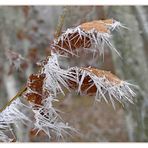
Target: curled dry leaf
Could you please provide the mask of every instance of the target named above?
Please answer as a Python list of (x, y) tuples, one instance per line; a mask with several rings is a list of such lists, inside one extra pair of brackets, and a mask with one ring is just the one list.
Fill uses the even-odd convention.
[(59, 36), (59, 38), (55, 39), (53, 44), (52, 45), (52, 51), (57, 53), (61, 55), (77, 55), (80, 49), (90, 49), (91, 51), (98, 50), (102, 55), (104, 52), (104, 48), (105, 44), (107, 45), (118, 53), (111, 43), (110, 44), (111, 32), (109, 31), (113, 31), (115, 28), (124, 27), (121, 23), (112, 19), (109, 19), (105, 20), (98, 20), (84, 23), (74, 28), (72, 28), (68, 29)]
[(29, 77), (27, 84), (27, 89), (25, 93), (24, 94), (25, 97), (28, 101), (38, 105), (41, 105), (42, 104), (42, 100), (44, 96), (43, 87), (44, 80), (46, 76), (45, 74), (31, 74)]
[(92, 31), (90, 30), (94, 29), (98, 32), (106, 33), (110, 33), (109, 29), (107, 25), (108, 24), (113, 24), (113, 20), (111, 19), (107, 19), (109, 20), (96, 20), (91, 22), (87, 22), (80, 25), (80, 28), (87, 32)]
[(116, 76), (111, 73), (111, 72), (89, 67), (87, 68), (79, 68), (75, 67), (70, 69), (71, 73), (72, 72), (76, 79), (76, 81), (69, 81), (69, 85), (71, 89), (77, 90), (80, 94), (93, 95), (97, 96), (94, 98), (99, 101), (102, 97), (108, 104), (109, 99), (110, 100), (114, 108), (114, 100), (116, 100), (123, 104), (127, 102), (133, 103), (133, 98), (135, 95), (135, 94), (131, 88), (129, 86), (133, 85), (131, 84), (121, 80)]
[(58, 138), (63, 138), (63, 134), (65, 134), (69, 131), (74, 131), (74, 129), (68, 126), (68, 124), (63, 122), (60, 116), (59, 116), (57, 112), (52, 105), (52, 102), (55, 101), (55, 97), (57, 93), (62, 92), (62, 86), (59, 85), (62, 85), (68, 87), (67, 83), (66, 83), (68, 76), (69, 73), (67, 71), (60, 68), (57, 60), (57, 56), (52, 55), (54, 56), (50, 57), (49, 57), (44, 60), (40, 63), (41, 69), (41, 70), (38, 74), (34, 74), (30, 75), (30, 76), (27, 83), (27, 89), (25, 93), (23, 95), (26, 99), (26, 100), (30, 102), (34, 116), (33, 125), (34, 123), (34, 129), (37, 133), (41, 131), (48, 135), (49, 139), (51, 138), (51, 134), (54, 133), (57, 137)]

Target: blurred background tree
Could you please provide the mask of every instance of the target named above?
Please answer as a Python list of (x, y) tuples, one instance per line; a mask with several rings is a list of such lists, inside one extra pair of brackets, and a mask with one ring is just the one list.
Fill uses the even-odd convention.
[[(129, 30), (121, 29), (118, 34), (115, 34), (113, 39), (115, 47), (120, 53), (122, 58), (118, 57), (116, 53), (109, 50), (105, 49), (105, 58), (102, 63), (102, 57), (97, 56), (91, 61), (93, 54), (84, 54), (79, 58), (67, 59), (67, 61), (60, 60), (63, 67), (70, 63), (70, 65), (85, 66), (92, 66), (108, 70), (116, 74), (121, 78), (139, 86), (140, 90), (136, 92), (137, 94), (135, 105), (131, 105), (123, 108), (117, 103), (115, 111), (111, 105), (107, 105), (103, 102), (97, 103), (94, 104), (94, 99), (88, 96), (81, 97), (72, 93), (68, 94), (61, 100), (59, 104), (56, 104), (58, 108), (64, 112), (63, 117), (70, 125), (79, 130), (82, 135), (75, 135), (71, 138), (66, 139), (66, 141), (101, 141), (99, 142), (108, 141), (148, 141), (148, 61), (148, 48), (147, 44), (148, 38), (148, 31), (147, 27), (148, 21), (148, 7), (136, 6), (67, 6), (67, 13), (64, 22), (63, 30), (69, 27), (73, 27), (85, 22), (100, 19), (113, 18), (119, 21), (129, 28)], [(2, 107), (9, 99), (13, 97), (20, 88), (25, 85), (28, 77), (31, 73), (35, 73), (38, 69), (37, 68), (36, 63), (48, 55), (50, 55), (50, 44), (54, 37), (59, 17), (62, 13), (64, 6), (30, 6), (8, 7), (4, 6), (0, 8), (0, 69), (0, 107)], [(34, 135), (28, 128), (21, 125), (16, 131), (16, 136), (19, 137), (20, 141), (48, 141), (48, 138), (43, 134), (41, 134), (36, 137)], [(87, 59), (87, 63), (84, 63), (84, 59)]]

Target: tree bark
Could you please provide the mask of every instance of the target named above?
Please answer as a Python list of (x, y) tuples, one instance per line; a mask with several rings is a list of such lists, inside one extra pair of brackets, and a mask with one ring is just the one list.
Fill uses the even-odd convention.
[[(24, 16), (22, 12), (22, 8), (20, 7), (0, 7), (0, 31), (1, 35), (0, 40), (0, 50), (1, 55), (0, 55), (4, 66), (3, 67), (3, 78), (4, 92), (3, 90), (2, 94), (8, 94), (3, 98), (2, 98), (0, 103), (2, 103), (2, 105), (5, 105), (7, 101), (8, 100), (15, 96), (18, 90), (16, 86), (18, 86), (19, 81), (15, 74), (8, 75), (9, 68), (10, 64), (6, 58), (5, 54), (4, 54), (6, 50), (11, 49), (17, 49), (16, 44), (17, 46), (17, 39), (16, 35), (18, 30), (19, 32), (19, 29), (23, 28), (24, 23), (25, 21)], [(17, 141), (22, 142), (28, 141), (28, 132), (27, 130), (22, 123), (19, 123), (19, 127), (18, 128), (14, 126), (14, 129)]]
[(112, 55), (116, 72), (119, 77), (125, 80), (131, 80), (131, 82), (139, 86), (141, 90), (135, 90), (137, 94), (136, 101), (134, 105), (131, 105), (127, 107), (126, 114), (125, 114), (127, 126), (127, 131), (129, 136), (129, 140), (132, 141), (148, 141), (148, 93), (147, 95), (148, 89), (148, 72), (147, 61), (145, 55), (144, 47), (142, 38), (140, 34), (138, 21), (137, 20), (135, 15), (133, 12), (133, 7), (121, 6), (123, 7), (112, 7), (108, 10), (109, 14), (109, 16), (118, 20), (124, 24), (130, 29), (128, 30), (123, 29), (113, 38), (116, 49), (121, 53), (121, 58), (114, 52), (112, 52)]

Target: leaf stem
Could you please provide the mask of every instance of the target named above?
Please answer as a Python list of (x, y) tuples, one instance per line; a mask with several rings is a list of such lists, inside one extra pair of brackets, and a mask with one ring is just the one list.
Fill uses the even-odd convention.
[(24, 88), (23, 88), (11, 99), (0, 111), (1, 112), (7, 108), (9, 105), (10, 107), (10, 104), (20, 96), (24, 93), (22, 92), (25, 92), (27, 89), (26, 85)]
[(67, 14), (68, 10), (67, 6), (66, 5), (63, 9), (63, 11), (59, 18), (56, 30), (55, 34), (55, 38), (58, 38), (60, 36), (61, 32), (64, 22), (65, 18)]

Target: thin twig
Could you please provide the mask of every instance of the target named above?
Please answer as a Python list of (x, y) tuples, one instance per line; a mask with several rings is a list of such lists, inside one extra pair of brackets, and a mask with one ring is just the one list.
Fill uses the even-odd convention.
[(65, 18), (67, 14), (68, 10), (67, 6), (66, 5), (63, 9), (63, 11), (59, 18), (56, 30), (55, 34), (55, 38), (58, 38), (60, 36), (62, 29), (65, 19)]
[(10, 107), (10, 104), (20, 96), (24, 93), (22, 92), (25, 92), (27, 89), (27, 87), (22, 88), (10, 101), (0, 110), (0, 112), (1, 112), (7, 108), (9, 105)]

